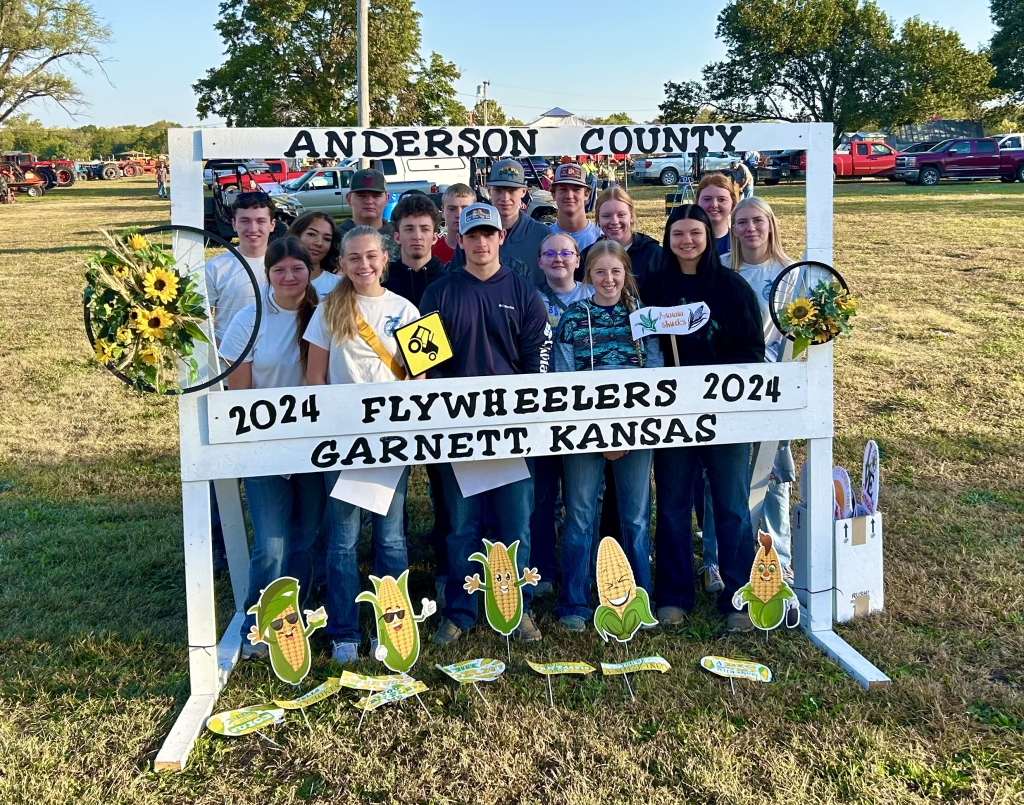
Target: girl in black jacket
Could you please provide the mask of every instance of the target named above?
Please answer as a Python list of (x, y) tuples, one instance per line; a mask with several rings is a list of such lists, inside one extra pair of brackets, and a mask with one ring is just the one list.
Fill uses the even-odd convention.
[[(725, 588), (718, 596), (718, 610), (727, 615), (729, 631), (745, 631), (753, 628), (746, 613), (733, 610), (731, 596), (747, 582), (754, 557), (754, 543), (748, 505), (750, 444), (710, 444), (655, 450), (654, 474), (657, 491), (656, 566), (655, 587), (659, 618), (665, 625), (679, 625), (695, 601), (691, 522), (695, 473), (705, 470), (710, 488), (720, 551), (719, 561)], [(704, 327), (686, 336), (659, 336), (666, 366), (683, 366), (764, 362), (765, 349), (760, 310), (754, 292), (742, 277), (722, 265), (716, 251), (711, 223), (705, 211), (696, 205), (684, 205), (675, 209), (666, 223), (661, 266), (646, 279), (644, 303), (657, 307), (706, 302), (710, 319)]]

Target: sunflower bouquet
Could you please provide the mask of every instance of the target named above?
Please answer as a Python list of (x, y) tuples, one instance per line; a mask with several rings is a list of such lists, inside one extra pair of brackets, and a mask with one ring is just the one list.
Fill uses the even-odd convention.
[(195, 342), (210, 343), (199, 325), (208, 318), (194, 279), (178, 274), (173, 254), (132, 229), (117, 235), (103, 232), (108, 244), (105, 250), (86, 259), (86, 284), (84, 301), (92, 331), (96, 360), (119, 374), (130, 387), (144, 391), (179, 392), (179, 365), (184, 362), (190, 382), (195, 382), (199, 367), (192, 355)]
[(813, 343), (819, 344), (828, 342), (840, 334), (849, 336), (851, 331), (850, 318), (856, 314), (856, 300), (835, 280), (821, 280), (806, 297), (797, 298), (786, 307), (779, 320), (783, 332), (794, 340), (793, 356), (797, 357)]

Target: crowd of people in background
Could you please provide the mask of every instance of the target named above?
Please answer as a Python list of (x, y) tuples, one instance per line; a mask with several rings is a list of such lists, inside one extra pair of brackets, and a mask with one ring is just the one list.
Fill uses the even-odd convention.
[[(744, 163), (700, 179), (695, 202), (674, 208), (659, 240), (637, 231), (636, 204), (611, 175), (597, 192), (598, 172), (569, 159), (543, 174), (558, 205), (557, 219), (548, 226), (523, 211), (527, 185), (522, 163), (508, 158), (492, 163), (486, 181), (488, 204), (464, 183), (447, 187), (439, 207), (424, 193), (407, 193), (384, 221), (388, 196), (385, 177), (375, 169), (355, 172), (348, 197), (353, 217), (341, 224), (317, 211), (301, 215), (283, 238), (269, 242), (274, 223), (272, 200), (263, 193), (241, 193), (232, 213), (240, 251), (258, 282), (263, 310), (253, 348), (228, 377), (229, 389), (410, 381), (394, 337), (395, 329), (436, 310), (445, 324), (454, 356), (428, 373), (431, 377), (448, 378), (778, 361), (785, 341), (768, 315), (768, 288), (789, 264), (771, 206), (750, 194), (754, 180)], [(524, 613), (516, 637), (535, 642), (543, 636), (531, 610), (531, 596), (555, 596), (556, 626), (572, 633), (584, 632), (591, 617), (597, 539), (610, 534), (620, 541), (639, 584), (655, 602), (660, 626), (681, 625), (696, 603), (698, 582), (716, 598), (729, 632), (753, 630), (748, 613), (734, 610), (731, 597), (748, 579), (756, 545), (749, 507), (751, 444), (712, 444), (528, 458), (529, 478), (465, 497), (450, 463), (426, 466), (435, 524), (427, 540), (434, 549), (436, 589), (441, 617), (432, 638), (438, 646), (455, 642), (478, 621), (477, 600), (463, 586), (474, 570), (468, 558), (487, 535), (508, 545), (517, 540), (519, 571), (536, 565), (543, 581), (524, 588)], [(328, 495), (339, 473), (309, 473), (242, 479), (254, 533), (248, 605), (274, 578), (293, 575), (308, 597), (322, 584), (334, 659), (344, 663), (358, 659), (362, 638), (355, 598), (361, 588), (357, 550), (364, 523), (370, 524), (373, 574), (398, 576), (408, 566), (405, 468), (387, 514), (369, 513)], [(240, 359), (257, 323), (255, 299), (248, 273), (228, 253), (209, 260), (206, 271), (217, 345), (227, 364)], [(705, 302), (711, 313), (710, 325), (690, 335), (633, 340), (628, 315), (639, 307), (678, 305)], [(792, 580), (788, 498), (795, 471), (787, 443), (779, 448), (762, 517), (780, 556), (782, 577)], [(703, 542), (702, 563), (695, 569), (692, 526), (694, 512)], [(243, 656), (262, 656), (266, 646), (244, 642)], [(656, 513), (653, 553), (650, 538), (652, 513)]]

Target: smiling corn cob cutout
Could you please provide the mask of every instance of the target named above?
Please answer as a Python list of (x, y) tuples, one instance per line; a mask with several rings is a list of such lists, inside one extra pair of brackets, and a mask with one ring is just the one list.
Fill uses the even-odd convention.
[(474, 553), (468, 558), (483, 565), (487, 581), (482, 581), (479, 574), (465, 577), (464, 589), (472, 593), (481, 590), (485, 592), (485, 610), (488, 621), (492, 628), (507, 637), (519, 626), (523, 613), (522, 587), (526, 584), (536, 585), (541, 579), (536, 569), (525, 568), (521, 579), (517, 567), (518, 540), (508, 547), (499, 542), (492, 543), (484, 538), (483, 543), (487, 551), (486, 556), (479, 552)]
[(376, 659), (383, 662), (389, 669), (398, 673), (407, 673), (417, 661), (420, 648), (420, 642), (417, 624), (436, 612), (436, 603), (425, 598), (421, 600), (422, 607), (420, 616), (414, 615), (408, 591), (408, 568), (396, 579), (390, 576), (379, 578), (372, 575), (369, 577), (374, 586), (374, 592), (363, 591), (354, 600), (372, 604), (375, 610), (378, 646), (375, 652)]
[(606, 641), (612, 636), (619, 642), (624, 643), (630, 641), (642, 624), (655, 625), (657, 621), (651, 612), (648, 594), (644, 589), (636, 586), (633, 571), (622, 548), (614, 538), (605, 536), (600, 543), (597, 558), (597, 582), (600, 604), (594, 612), (594, 623), (596, 632)]
[(774, 629), (785, 621), (789, 629), (799, 624), (799, 603), (795, 594), (782, 579), (780, 563), (769, 534), (759, 531), (758, 538), (760, 544), (751, 571), (750, 582), (735, 593), (732, 600), (733, 606), (740, 611), (746, 604), (749, 608), (749, 616), (756, 628), (766, 631)]
[(248, 610), (248, 614), (256, 614), (256, 624), (249, 630), (248, 639), (253, 645), (262, 642), (268, 645), (272, 669), (281, 680), (297, 686), (307, 674), (310, 668), (311, 657), (308, 638), (311, 633), (327, 623), (327, 615), (322, 606), (315, 611), (305, 610), (308, 626), (304, 625), (299, 612), (299, 585), (297, 579), (290, 577), (282, 577), (275, 580), (263, 590), (257, 603)]

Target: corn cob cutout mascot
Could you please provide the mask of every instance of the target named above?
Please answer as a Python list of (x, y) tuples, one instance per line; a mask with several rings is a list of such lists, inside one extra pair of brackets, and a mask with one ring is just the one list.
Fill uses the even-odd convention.
[(652, 614), (648, 594), (643, 588), (637, 587), (632, 569), (622, 548), (613, 537), (604, 537), (599, 545), (597, 559), (597, 584), (600, 603), (594, 613), (595, 630), (607, 642), (610, 635), (623, 644), (631, 640), (642, 624), (656, 625), (657, 621)]
[(363, 591), (356, 597), (355, 601), (372, 603), (375, 611), (378, 644), (374, 656), (393, 672), (406, 674), (417, 661), (420, 648), (418, 624), (436, 612), (436, 603), (425, 598), (421, 600), (422, 607), (420, 616), (414, 615), (408, 591), (408, 568), (396, 579), (390, 575), (380, 578), (370, 575), (375, 592)]
[(769, 534), (759, 531), (758, 536), (759, 545), (751, 571), (750, 582), (735, 593), (732, 600), (733, 606), (739, 611), (747, 604), (750, 618), (756, 628), (767, 631), (777, 628), (785, 621), (788, 628), (793, 628), (799, 624), (799, 602), (794, 592), (782, 579), (780, 562)]
[(247, 613), (256, 615), (256, 624), (249, 630), (248, 639), (253, 645), (262, 642), (268, 645), (271, 664), (275, 673), (281, 680), (297, 686), (304, 678), (310, 669), (311, 655), (308, 639), (312, 632), (326, 624), (327, 616), (323, 606), (314, 611), (305, 610), (307, 626), (303, 624), (299, 611), (299, 585), (297, 579), (290, 577), (280, 577), (262, 590), (259, 600)]
[(492, 543), (484, 538), (483, 543), (487, 551), (487, 556), (477, 551), (470, 556), (468, 560), (481, 562), (487, 581), (482, 581), (479, 574), (466, 577), (464, 587), (471, 594), (481, 589), (485, 594), (485, 611), (489, 623), (494, 630), (507, 637), (519, 626), (523, 613), (522, 587), (527, 584), (536, 585), (541, 578), (536, 569), (526, 568), (520, 579), (517, 563), (518, 539), (507, 548), (502, 542)]

